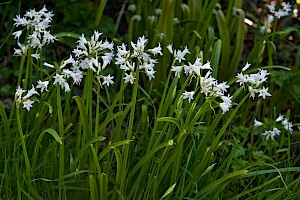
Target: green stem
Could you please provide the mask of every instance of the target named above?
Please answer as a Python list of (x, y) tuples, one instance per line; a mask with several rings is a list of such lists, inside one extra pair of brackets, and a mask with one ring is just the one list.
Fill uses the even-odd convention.
[(60, 145), (59, 158), (60, 158), (59, 161), (59, 199), (62, 199), (62, 187), (64, 183), (63, 177), (64, 173), (64, 139), (63, 141), (64, 133), (63, 119), (62, 112), (61, 100), (60, 91), (60, 85), (57, 85), (57, 112), (59, 131), (59, 136), (60, 136), (62, 140), (62, 144)]
[(21, 59), (19, 70), (18, 84), (16, 85), (20, 86), (21, 83), (23, 70), (25, 61), (25, 56), (22, 56)]
[(27, 58), (27, 62), (25, 72), (25, 77), (24, 81), (23, 88), (27, 89), (28, 82), (30, 71), (31, 66), (32, 68), (32, 62), (31, 51), (32, 51), (30, 47), (28, 50)]
[(25, 159), (26, 173), (28, 176), (30, 180), (31, 178), (30, 173), (31, 169), (29, 160), (27, 151), (24, 137), (23, 133), (22, 128), (20, 117), (19, 105), (15, 106), (17, 107), (16, 112), (17, 122), (19, 134), (20, 139), (23, 150), (24, 159)]
[(99, 123), (100, 111), (100, 84), (98, 81), (97, 86), (97, 88), (96, 93), (97, 91), (96, 95), (97, 95), (96, 99), (97, 97), (96, 102), (96, 114), (95, 118), (96, 116), (95, 121), (95, 137), (97, 137), (99, 132), (99, 125), (100, 121)]
[[(138, 88), (139, 76), (139, 68), (137, 67), (136, 73), (136, 77), (135, 82), (133, 88), (132, 97), (131, 104), (132, 102), (129, 120), (129, 124), (128, 129), (127, 138), (129, 141), (132, 137), (135, 110), (136, 102)], [(125, 145), (124, 148), (124, 153), (122, 171), (122, 180), (120, 188), (121, 193), (124, 193), (125, 181), (127, 174), (127, 167), (129, 152), (129, 145)]]

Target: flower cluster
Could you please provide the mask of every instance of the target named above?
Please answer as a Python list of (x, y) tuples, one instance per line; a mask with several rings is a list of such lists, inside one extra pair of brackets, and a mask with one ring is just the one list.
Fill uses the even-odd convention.
[[(67, 81), (68, 78), (72, 78), (74, 84), (80, 84), (83, 78), (83, 70), (91, 70), (96, 73), (96, 77), (100, 84), (109, 86), (114, 84), (113, 79), (114, 77), (110, 75), (105, 76), (100, 73), (107, 67), (107, 65), (111, 62), (113, 55), (114, 44), (106, 40), (104, 41), (100, 40), (101, 33), (94, 31), (94, 33), (88, 41), (83, 34), (81, 36), (77, 42), (78, 43), (77, 47), (73, 50), (74, 56), (70, 55), (70, 57), (62, 63), (62, 65), (56, 71), (54, 78), (54, 85), (59, 84), (66, 92), (70, 92), (70, 87)], [(55, 69), (55, 66), (45, 62), (44, 65)], [(70, 65), (69, 69), (66, 67)]]
[[(275, 121), (275, 123), (277, 127), (273, 127), (273, 128), (269, 130), (265, 130), (264, 133), (261, 134), (266, 137), (266, 139), (267, 141), (270, 137), (273, 141), (276, 135), (280, 135), (282, 129), (288, 130), (291, 135), (293, 131), (292, 126), (293, 128), (293, 126), (289, 119), (284, 117), (284, 116), (280, 114)], [(261, 127), (261, 126), (264, 127), (269, 125), (267, 124), (265, 124), (255, 119), (254, 122), (254, 128)], [(277, 124), (281, 122), (281, 126), (280, 124)]]
[[(180, 77), (183, 70), (185, 75), (197, 78), (200, 82), (200, 93), (203, 93), (206, 97), (208, 99), (219, 97), (223, 102), (218, 104), (223, 111), (223, 113), (227, 112), (232, 105), (231, 96), (225, 96), (225, 93), (229, 87), (226, 82), (219, 83), (211, 74), (212, 69), (210, 65), (210, 61), (208, 61), (204, 64), (198, 56), (193, 64), (189, 62), (185, 64), (181, 61), (184, 61), (186, 55), (190, 53), (190, 52), (186, 46), (183, 51), (179, 50), (173, 50), (172, 45), (168, 45), (169, 52), (173, 55), (174, 59), (173, 65), (170, 69), (175, 72), (175, 76)], [(183, 99), (188, 99), (189, 103), (194, 97), (195, 91), (185, 91), (182, 95)], [(206, 73), (202, 71), (207, 69)], [(205, 73), (204, 77), (201, 75)]]
[[(12, 33), (13, 37), (18, 40), (19, 49), (15, 49), (15, 55), (19, 56), (23, 56), (27, 55), (29, 47), (30, 48), (36, 49), (36, 52), (31, 54), (31, 56), (38, 60), (40, 57), (39, 51), (43, 46), (47, 44), (52, 43), (57, 40), (55, 36), (52, 35), (48, 29), (52, 20), (53, 15), (52, 12), (47, 10), (45, 6), (39, 11), (35, 11), (34, 9), (27, 11), (23, 18), (19, 16), (21, 15), (17, 15), (14, 19), (15, 23), (13, 24), (17, 27), (21, 26), (26, 27), (21, 30), (16, 31)], [(19, 39), (24, 31), (24, 30), (28, 30), (28, 35), (26, 39), (26, 44), (20, 44)]]
[[(247, 75), (249, 74), (238, 73), (237, 78), (238, 78), (236, 82), (239, 83), (239, 84), (247, 87), (250, 93), (250, 97), (255, 98), (256, 94), (258, 94), (258, 97), (263, 97), (264, 100), (267, 96), (271, 96), (272, 95), (268, 92), (268, 88), (266, 88), (263, 86), (261, 85), (267, 80), (267, 76), (270, 74), (265, 70), (259, 69), (258, 72), (259, 73)], [(246, 71), (250, 65), (248, 62), (245, 67), (244, 67), (242, 71)]]
[[(108, 86), (114, 84), (113, 79), (114, 77), (110, 75), (105, 76), (100, 73), (109, 65), (114, 55), (113, 52), (114, 48), (114, 44), (115, 43), (111, 42), (100, 40), (100, 36), (103, 34), (95, 30), (94, 33), (88, 41), (82, 33), (82, 35), (77, 42), (78, 43), (77, 47), (72, 51), (75, 55), (75, 60), (71, 55), (67, 62), (66, 60), (67, 64), (72, 64), (72, 71), (78, 74), (80, 70), (84, 70), (89, 69), (96, 73), (98, 81), (103, 85), (107, 85)], [(73, 78), (74, 82), (78, 83), (81, 81), (77, 80), (75, 81), (73, 77), (70, 75)]]
[(282, 17), (289, 16), (289, 14), (291, 11), (291, 4), (290, 6), (289, 2), (284, 2), (280, 3), (280, 4), (273, 1), (272, 3), (268, 5), (267, 4), (268, 10), (270, 14), (267, 15), (267, 19), (264, 22), (264, 26), (263, 24), (260, 28), (260, 32), (262, 33), (269, 32), (271, 31), (272, 24), (275, 18), (275, 17), (279, 19)]
[[(32, 87), (29, 91), (25, 90), (19, 86), (18, 87), (16, 90), (15, 97), (17, 107), (18, 106), (22, 104), (23, 104), (23, 108), (26, 108), (29, 112), (33, 105), (34, 101), (29, 98), (36, 94), (36, 95), (40, 95), (39, 94), (36, 90), (36, 88), (40, 89), (40, 93), (43, 93), (44, 91), (48, 91), (48, 86), (49, 82), (47, 81), (42, 81), (40, 80), (36, 83), (38, 83), (36, 87), (35, 88), (33, 84)], [(24, 95), (23, 97), (23, 93), (27, 93)]]
[(131, 51), (127, 49), (125, 44), (124, 43), (120, 46), (117, 46), (117, 49), (116, 60), (115, 64), (119, 65), (120, 69), (124, 70), (125, 72), (124, 82), (126, 83), (128, 82), (132, 84), (133, 84), (135, 80), (137, 67), (138, 67), (138, 69), (145, 73), (149, 80), (155, 78), (154, 74), (156, 72), (154, 68), (156, 63), (158, 63), (157, 59), (152, 58), (151, 55), (156, 56), (158, 53), (161, 57), (162, 56), (161, 47), (159, 43), (157, 47), (150, 49), (146, 49), (146, 45), (148, 40), (143, 36), (139, 37), (136, 44), (132, 42), (130, 44), (132, 48), (132, 51)]

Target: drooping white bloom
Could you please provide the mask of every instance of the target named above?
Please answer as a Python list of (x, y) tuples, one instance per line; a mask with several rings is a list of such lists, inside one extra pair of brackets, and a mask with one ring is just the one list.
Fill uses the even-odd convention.
[(229, 111), (229, 107), (230, 109), (229, 105), (224, 102), (220, 103), (219, 104), (219, 105), (223, 112), (223, 114), (228, 111)]
[(23, 93), (27, 91), (23, 89), (19, 86), (18, 87), (16, 90), (15, 96), (17, 100), (18, 98), (20, 100), (22, 96)]
[(251, 64), (247, 62), (246, 64), (242, 69), (243, 72), (247, 70), (251, 65)]
[(55, 66), (46, 62), (44, 62), (43, 65), (51, 68), (55, 68)]
[(175, 77), (176, 75), (179, 79), (180, 77), (180, 75), (183, 68), (182, 66), (173, 66), (172, 65), (171, 70), (175, 72)]
[(232, 106), (232, 102), (231, 98), (233, 97), (225, 96), (221, 96), (221, 98), (223, 101), (223, 102), (219, 104), (219, 105), (223, 112), (223, 114), (228, 111), (230, 110), (228, 109)]
[(170, 53), (173, 54), (173, 44), (169, 44), (168, 46), (167, 44), (167, 48)]
[(276, 122), (279, 122), (284, 120), (285, 119), (283, 115), (280, 114), (276, 120)]
[(199, 68), (203, 69), (212, 70), (210, 61), (207, 61), (207, 62)]
[(262, 122), (255, 119), (254, 120), (254, 128), (256, 128), (263, 125), (263, 123)]
[(190, 92), (185, 91), (182, 95), (183, 99), (188, 99), (188, 100), (190, 103), (193, 98), (194, 100), (193, 95), (196, 93), (194, 91), (190, 91)]
[(15, 49), (14, 47), (14, 55), (19, 56), (26, 56), (27, 55), (28, 47), (18, 42), (18, 47), (19, 45), (20, 49)]
[(154, 55), (159, 54), (160, 54), (161, 57), (163, 55), (161, 51), (161, 49), (162, 51), (161, 46), (159, 42), (158, 46), (152, 49), (147, 50)]
[(35, 94), (39, 95), (39, 94), (35, 89), (34, 85), (32, 85), (32, 87), (23, 98), (23, 99), (27, 99), (33, 95)]
[(19, 39), (22, 33), (22, 30), (18, 30), (20, 31), (16, 31), (11, 34), (15, 37), (13, 38), (16, 39), (19, 41)]
[(291, 122), (290, 123), (286, 117), (282, 122), (282, 124), (284, 127), (284, 129), (288, 130), (291, 134), (293, 130), (292, 127), (293, 126)]

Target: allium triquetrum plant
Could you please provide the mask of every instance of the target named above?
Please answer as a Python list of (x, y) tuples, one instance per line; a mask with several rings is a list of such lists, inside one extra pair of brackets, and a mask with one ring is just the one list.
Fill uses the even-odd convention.
[[(250, 63), (246, 64), (241, 73), (237, 74), (236, 82), (219, 81), (213, 72), (215, 60), (204, 59), (204, 53), (200, 51), (194, 59), (187, 58), (191, 53), (188, 47), (175, 49), (172, 43), (165, 45), (158, 43), (153, 47), (145, 36), (140, 36), (127, 45), (123, 43), (118, 45), (101, 37), (101, 33), (95, 30), (91, 37), (86, 37), (84, 33), (79, 37), (76, 47), (66, 59), (58, 63), (52, 58), (44, 58), (42, 54), (44, 45), (59, 40), (48, 31), (53, 14), (44, 7), (41, 11), (30, 10), (22, 17), (18, 15), (15, 19), (15, 26), (25, 28), (20, 31), (14, 32), (19, 48), (15, 50), (16, 56), (20, 56), (20, 68), (11, 117), (8, 118), (1, 103), (2, 124), (1, 129), (1, 148), (4, 152), (1, 156), (1, 182), (0, 193), (2, 198), (33, 199), (178, 199), (193, 199), (244, 198), (257, 195), (262, 199), (267, 198), (273, 191), (271, 199), (290, 197), (300, 192), (294, 190), (299, 184), (299, 177), (294, 177), (300, 170), (294, 164), (293, 158), (290, 154), (293, 125), (288, 116), (278, 118), (274, 121), (283, 123), (281, 129), (290, 132), (288, 137), (282, 136), (281, 148), (285, 146), (288, 139), (288, 161), (280, 160), (283, 165), (273, 162), (250, 160), (246, 165), (233, 168), (234, 153), (226, 152), (225, 144), (234, 140), (230, 134), (229, 129), (238, 118), (242, 106), (249, 98), (255, 101), (266, 99), (272, 95), (268, 89), (268, 71), (264, 69), (249, 69)], [(159, 59), (165, 56), (171, 57), (167, 78), (160, 96), (152, 97), (151, 87), (143, 88), (141, 84), (141, 77), (145, 78), (150, 86), (155, 78)], [(257, 149), (268, 139), (275, 140), (280, 131), (274, 127), (271, 132), (266, 130), (258, 140)], [(256, 120), (252, 127), (258, 128), (266, 124)], [(239, 187), (232, 189), (233, 184)], [(289, 166), (284, 166), (287, 161)]]

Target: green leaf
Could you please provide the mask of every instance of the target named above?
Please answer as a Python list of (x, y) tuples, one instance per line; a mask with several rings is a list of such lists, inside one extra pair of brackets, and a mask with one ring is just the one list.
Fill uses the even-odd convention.
[(247, 170), (241, 170), (233, 172), (232, 172), (226, 175), (215, 181), (214, 181), (198, 192), (194, 198), (198, 199), (198, 198), (202, 197), (206, 194), (212, 191), (218, 187), (225, 181), (232, 178), (243, 175), (247, 174)]
[(170, 122), (175, 124), (178, 128), (181, 133), (182, 127), (181, 129), (181, 125), (180, 125), (178, 120), (172, 117), (161, 117), (156, 120), (159, 122)]
[(99, 199), (98, 195), (98, 191), (97, 189), (98, 185), (97, 184), (94, 176), (93, 175), (89, 175), (89, 182), (91, 197), (90, 195), (91, 199), (92, 200), (97, 200)]
[(47, 132), (47, 133), (51, 134), (56, 141), (60, 144), (62, 144), (62, 141), (58, 134), (54, 129), (50, 128), (47, 129), (42, 132), (42, 134)]
[(76, 33), (70, 32), (62, 32), (54, 34), (55, 37), (60, 38), (65, 37), (69, 37), (78, 39), (80, 36), (81, 35)]

